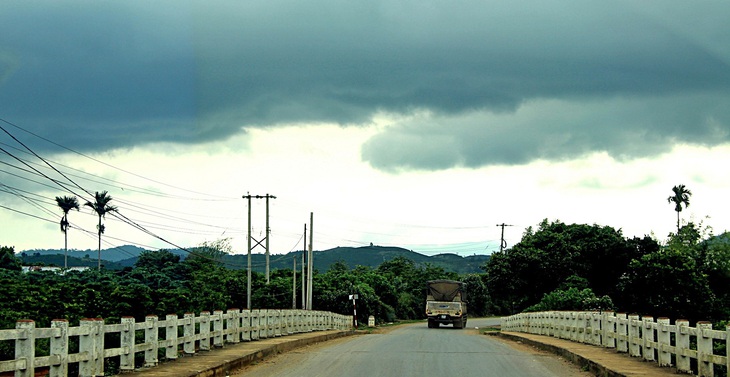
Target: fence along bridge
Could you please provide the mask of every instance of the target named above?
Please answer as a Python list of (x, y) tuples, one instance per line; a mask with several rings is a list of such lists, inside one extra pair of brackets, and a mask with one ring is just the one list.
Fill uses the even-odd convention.
[[(0, 361), (0, 373), (14, 371), (16, 377), (33, 377), (37, 368), (47, 368), (49, 377), (67, 377), (70, 364), (78, 363), (79, 377), (104, 376), (105, 359), (119, 357), (120, 372), (135, 370), (135, 356), (144, 353), (144, 367), (154, 367), (159, 363), (158, 351), (164, 349), (165, 360), (175, 360), (181, 355), (191, 355), (201, 350), (209, 350), (213, 347), (223, 347), (225, 343), (236, 343), (313, 331), (336, 330), (348, 330), (352, 328), (352, 317), (329, 312), (301, 310), (248, 310), (230, 309), (226, 311), (202, 312), (199, 317), (187, 312), (181, 319), (176, 315), (167, 315), (163, 321), (153, 315), (147, 316), (143, 322), (136, 322), (133, 317), (123, 317), (119, 324), (105, 324), (103, 319), (82, 319), (79, 326), (70, 327), (67, 320), (53, 320), (50, 328), (36, 328), (34, 320), (21, 320), (16, 323), (16, 328), (0, 330), (0, 341), (15, 341), (15, 360)], [(49, 356), (36, 356), (36, 342), (47, 338), (49, 345)], [(77, 341), (78, 351), (70, 350), (70, 340)], [(106, 344), (110, 338), (118, 338), (118, 344)], [(143, 339), (143, 342), (137, 343), (137, 339)]]
[[(697, 366), (697, 375), (704, 377), (714, 376), (714, 365), (723, 365), (730, 371), (730, 325), (724, 330), (713, 330), (710, 322), (698, 322), (696, 327), (691, 327), (689, 321), (680, 319), (671, 324), (669, 318), (661, 317), (656, 320), (650, 316), (628, 315), (624, 313), (578, 312), (536, 312), (534, 313), (522, 313), (502, 318), (502, 331), (510, 331), (544, 335), (615, 349), (632, 357), (642, 358), (646, 361), (655, 362), (664, 367), (675, 367), (680, 373), (693, 373), (692, 367), (693, 359)], [(713, 344), (718, 341), (726, 345), (723, 355), (715, 354)]]

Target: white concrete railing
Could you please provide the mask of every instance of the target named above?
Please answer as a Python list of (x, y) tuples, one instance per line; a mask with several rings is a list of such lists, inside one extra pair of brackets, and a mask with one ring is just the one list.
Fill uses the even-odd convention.
[[(502, 318), (501, 331), (511, 331), (545, 335), (615, 349), (619, 352), (627, 353), (633, 357), (640, 357), (647, 361), (657, 362), (661, 366), (674, 367), (681, 373), (692, 373), (690, 359), (696, 360), (698, 376), (709, 377), (714, 375), (713, 365), (725, 365), (730, 372), (730, 324), (724, 331), (712, 329), (712, 324), (708, 322), (698, 322), (696, 327), (689, 327), (689, 321), (680, 319), (671, 324), (669, 318), (659, 318), (655, 321), (653, 317), (621, 313), (579, 312), (556, 312), (545, 312), (522, 313)], [(720, 341), (726, 345), (726, 355), (714, 355), (713, 350), (714, 341)]]
[[(152, 367), (158, 364), (158, 350), (165, 349), (165, 359), (173, 360), (182, 355), (191, 355), (200, 350), (209, 350), (213, 347), (223, 347), (225, 343), (232, 343), (284, 336), (297, 333), (327, 330), (348, 330), (352, 328), (352, 317), (328, 312), (297, 310), (248, 310), (230, 309), (226, 311), (202, 312), (197, 318), (194, 313), (186, 313), (182, 319), (175, 315), (167, 315), (163, 321), (156, 316), (147, 316), (144, 322), (135, 322), (134, 317), (123, 317), (120, 324), (104, 324), (103, 319), (82, 319), (78, 327), (69, 327), (67, 320), (54, 320), (49, 328), (36, 328), (33, 320), (21, 320), (16, 323), (16, 328), (0, 330), (0, 341), (15, 341), (15, 360), (0, 361), (0, 372), (15, 371), (15, 377), (33, 377), (36, 368), (47, 368), (49, 377), (66, 377), (70, 363), (79, 363), (79, 377), (103, 376), (105, 358), (118, 357), (121, 371), (130, 371), (135, 369), (135, 353), (144, 352), (144, 367)], [(51, 356), (35, 356), (35, 343), (40, 339), (49, 339)], [(105, 348), (105, 334), (119, 334), (119, 348)], [(78, 352), (69, 351), (69, 340), (72, 336), (78, 338)], [(141, 344), (136, 342), (137, 337), (145, 339)]]

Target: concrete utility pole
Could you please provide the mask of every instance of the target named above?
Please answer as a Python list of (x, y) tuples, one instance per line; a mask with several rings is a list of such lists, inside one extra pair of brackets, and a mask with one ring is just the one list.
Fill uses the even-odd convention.
[(313, 212), (310, 212), (310, 234), (308, 255), (307, 262), (308, 266), (307, 285), (307, 310), (312, 310), (313, 308), (312, 302), (313, 296), (312, 288), (313, 276)]
[(296, 309), (296, 256), (294, 256), (293, 259), (293, 280), (292, 278), (293, 284), (292, 291), (293, 295), (292, 302), (292, 309)]
[(501, 234), (500, 253), (501, 253), (507, 245), (504, 239), (504, 228), (507, 226), (513, 226), (513, 225), (502, 223), (503, 224), (498, 224), (495, 226), (501, 227)]
[(266, 226), (265, 247), (266, 269), (265, 273), (266, 277), (266, 283), (269, 284), (270, 280), (270, 254), (269, 249), (270, 251), (269, 244), (270, 233), (269, 218), (269, 198), (276, 198), (267, 194), (265, 197), (266, 201)]
[(301, 286), (301, 301), (302, 309), (306, 311), (306, 299), (307, 301), (306, 292), (306, 276), (305, 267), (306, 265), (305, 260), (307, 245), (307, 226), (308, 225), (304, 224), (304, 241), (302, 251), (302, 261), (301, 266), (302, 270), (301, 273), (302, 277)]
[(249, 194), (242, 197), (248, 200), (248, 231), (247, 242), (248, 246), (247, 263), (247, 309), (251, 310), (251, 259), (252, 245), (251, 242), (253, 238), (251, 234), (251, 198), (259, 199), (266, 198), (266, 234), (262, 240), (256, 240), (256, 245), (252, 246), (254, 247), (261, 245), (261, 242), (265, 240), (266, 258), (266, 277), (267, 285), (269, 282), (269, 235), (270, 231), (269, 224), (269, 198), (275, 199), (275, 196), (267, 194), (263, 196), (259, 195), (253, 196)]

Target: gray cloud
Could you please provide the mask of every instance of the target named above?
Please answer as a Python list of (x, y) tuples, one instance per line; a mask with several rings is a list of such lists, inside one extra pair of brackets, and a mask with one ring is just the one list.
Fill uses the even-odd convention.
[[(4, 117), (74, 148), (90, 150), (158, 141), (190, 143), (222, 139), (246, 129), (295, 122), (367, 123), (375, 113), (413, 114), (428, 111), (433, 117), (392, 127), (363, 146), (363, 158), (381, 169), (441, 169), (451, 167), (525, 163), (538, 158), (565, 159), (602, 149), (622, 159), (664, 152), (675, 139), (712, 146), (727, 141), (730, 76), (730, 32), (725, 18), (730, 4), (722, 1), (687, 3), (679, 0), (650, 5), (595, 1), (530, 1), (506, 4), (485, 2), (376, 1), (354, 4), (328, 0), (310, 2), (253, 0), (244, 2), (157, 2), (153, 4), (65, 2), (63, 6), (48, 2), (1, 4), (0, 18), (0, 98)], [(554, 113), (526, 114), (536, 107)]]

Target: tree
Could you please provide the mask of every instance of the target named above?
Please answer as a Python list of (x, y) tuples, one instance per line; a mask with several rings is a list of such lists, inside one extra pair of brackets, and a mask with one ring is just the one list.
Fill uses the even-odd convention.
[(106, 213), (117, 211), (118, 207), (108, 204), (112, 199), (106, 190), (100, 193), (97, 191), (95, 194), (95, 198), (94, 202), (87, 201), (84, 205), (93, 209), (98, 216), (99, 220), (97, 227), (98, 231), (98, 269), (101, 270), (101, 235), (104, 233), (105, 227), (102, 223), (102, 219)]
[(67, 196), (59, 197), (58, 195), (55, 199), (58, 206), (62, 209), (63, 213), (60, 223), (61, 230), (64, 234), (64, 268), (68, 268), (67, 262), (68, 240), (67, 236), (67, 232), (69, 225), (67, 218), (67, 216), (70, 210), (75, 209), (78, 211), (80, 209), (78, 199), (74, 196), (71, 197)]
[(14, 251), (14, 247), (0, 246), (0, 269), (6, 269), (10, 270), (19, 271), (22, 269), (21, 265), (21, 261), (16, 257)]
[(523, 235), (522, 240), (510, 249), (493, 254), (485, 268), (487, 275), (485, 282), (489, 292), (493, 311), (498, 314), (519, 312), (529, 306), (537, 304), (545, 294), (557, 289), (573, 275), (586, 279), (589, 288), (598, 296), (615, 296), (617, 283), (628, 267), (630, 261), (646, 253), (644, 243), (650, 243), (651, 239), (628, 242), (622, 235), (621, 231), (605, 226), (578, 224), (566, 224), (560, 221), (550, 222), (546, 219), (541, 222), (537, 231), (529, 227)]
[(689, 199), (692, 194), (690, 190), (686, 189), (685, 185), (681, 185), (673, 186), (672, 190), (674, 194), (667, 198), (668, 203), (675, 203), (675, 210), (677, 213), (677, 228), (678, 234), (680, 229), (680, 212), (683, 210), (683, 204), (685, 208), (689, 206)]

